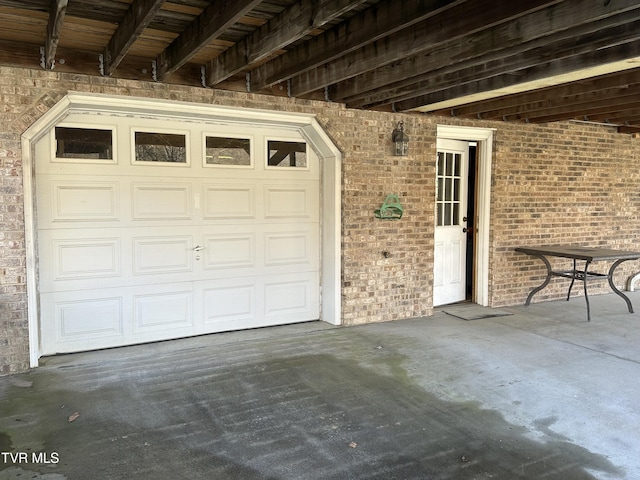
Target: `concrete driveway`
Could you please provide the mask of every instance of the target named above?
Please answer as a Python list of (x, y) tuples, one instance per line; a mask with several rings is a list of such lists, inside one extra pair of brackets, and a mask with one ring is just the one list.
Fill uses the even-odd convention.
[[(623, 300), (613, 295), (591, 297), (592, 321), (587, 324), (584, 298), (483, 311), (488, 317), (471, 320), (459, 318), (446, 308), (427, 318), (343, 328), (314, 323), (224, 334), (44, 359), (43, 366), (25, 374), (0, 377), (0, 479), (205, 479), (212, 480), (477, 479), (615, 479), (636, 480), (640, 478), (640, 315), (627, 313)], [(628, 294), (640, 312), (640, 294)]]

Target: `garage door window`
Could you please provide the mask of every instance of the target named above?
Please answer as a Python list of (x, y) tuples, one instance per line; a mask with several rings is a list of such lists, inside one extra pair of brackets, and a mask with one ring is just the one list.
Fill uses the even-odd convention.
[(268, 158), (267, 167), (283, 167), (304, 168), (308, 168), (306, 143), (302, 142), (268, 140)]
[(113, 139), (114, 135), (112, 129), (100, 129), (75, 127), (55, 126), (54, 145), (55, 159), (76, 159), (96, 161), (114, 161), (114, 156)]
[(159, 162), (173, 164), (188, 164), (187, 139), (187, 134), (134, 131), (134, 163), (141, 162)]
[(239, 167), (248, 167), (252, 166), (251, 141), (249, 138), (237, 138), (214, 136), (205, 136), (205, 166), (216, 165)]

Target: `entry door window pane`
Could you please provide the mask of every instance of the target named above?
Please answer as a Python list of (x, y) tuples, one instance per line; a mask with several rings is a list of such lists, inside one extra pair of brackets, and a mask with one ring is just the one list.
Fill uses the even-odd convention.
[(267, 165), (270, 167), (284, 167), (305, 168), (308, 166), (307, 159), (307, 148), (306, 143), (302, 142), (278, 141), (268, 140), (268, 161)]
[(113, 131), (109, 129), (77, 128), (68, 127), (55, 127), (55, 157), (60, 159), (65, 158), (69, 159), (108, 160), (113, 160)]
[(205, 144), (206, 144), (205, 151), (206, 165), (244, 166), (251, 166), (251, 143), (250, 139), (244, 138), (234, 138), (210, 136), (206, 136)]
[(178, 164), (187, 164), (187, 148), (186, 135), (182, 134), (147, 132), (136, 131), (134, 136), (135, 148), (135, 162), (158, 162)]
[(460, 204), (461, 166), (462, 158), (461, 154), (453, 152), (438, 152), (436, 167), (437, 165), (436, 221), (438, 226), (454, 226), (460, 224)]

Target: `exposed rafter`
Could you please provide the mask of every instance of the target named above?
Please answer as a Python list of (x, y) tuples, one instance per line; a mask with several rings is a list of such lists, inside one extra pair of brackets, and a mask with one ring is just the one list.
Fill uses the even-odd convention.
[(55, 62), (55, 57), (68, 3), (68, 0), (51, 0), (50, 5), (49, 21), (47, 27), (43, 59), (43, 68), (48, 69), (53, 69)]
[(640, 92), (636, 91), (625, 95), (620, 95), (614, 100), (609, 99), (595, 100), (578, 104), (571, 104), (551, 109), (545, 109), (532, 112), (528, 112), (521, 118), (515, 118), (524, 120), (530, 123), (547, 123), (572, 118), (576, 119), (581, 117), (584, 119), (599, 120), (601, 119), (606, 121), (610, 116), (619, 114), (621, 109), (637, 110), (638, 109), (629, 105), (638, 105), (640, 102)]
[[(369, 106), (391, 102), (399, 103), (412, 98), (419, 92), (425, 95), (436, 93), (446, 96), (446, 89), (472, 83), (478, 86), (480, 81), (502, 76), (511, 80), (513, 85), (521, 84), (548, 77), (552, 71), (556, 75), (565, 75), (584, 68), (588, 68), (589, 64), (582, 65), (580, 57), (591, 54), (595, 50), (606, 49), (608, 45), (634, 42), (640, 25), (639, 21), (634, 23), (606, 29), (588, 35), (571, 37), (556, 43), (550, 43), (543, 47), (534, 48), (530, 50), (521, 50), (512, 56), (505, 53), (503, 57), (482, 63), (472, 60), (463, 63), (457, 68), (446, 67), (435, 71), (430, 75), (415, 78), (413, 83), (394, 89), (386, 89), (383, 96), (373, 95), (363, 98), (363, 103)], [(632, 58), (622, 51), (619, 56), (610, 55), (611, 62)], [(600, 63), (597, 58), (592, 60), (591, 64)], [(570, 59), (576, 57), (578, 62), (572, 63)], [(475, 95), (484, 91), (476, 90)], [(543, 72), (543, 68), (551, 68)]]
[(165, 0), (134, 0), (105, 49), (102, 58), (102, 75), (110, 76), (142, 33), (151, 23), (160, 9)]
[(330, 63), (298, 75), (291, 80), (291, 91), (294, 96), (302, 95), (376, 68), (381, 65), (389, 64), (420, 52), (451, 39), (463, 36), (491, 26), (496, 23), (507, 22), (529, 11), (558, 2), (560, 0), (530, 0), (526, 2), (494, 2), (490, 4), (480, 0), (470, 0), (465, 3), (455, 5), (414, 25), (391, 34), (380, 40), (371, 43)]
[(314, 30), (339, 17), (349, 10), (362, 4), (366, 0), (303, 0), (296, 3), (226, 51), (208, 63), (206, 69), (206, 82), (207, 86), (213, 86), (227, 79), (233, 75), (273, 55), (280, 50), (300, 39)]
[(636, 0), (529, 0), (525, 2), (482, 0), (73, 0), (13, 0), (0, 0), (0, 65), (54, 68), (59, 72), (92, 75), (99, 73), (116, 78), (143, 80), (340, 102), (351, 108), (428, 113), (513, 122), (592, 121), (624, 127), (623, 132), (640, 126), (638, 99), (640, 84), (640, 2)]
[(627, 105), (616, 112), (609, 112), (605, 115), (599, 115), (593, 114), (584, 116), (583, 119), (587, 121), (604, 122), (619, 125), (629, 126), (634, 125), (640, 127), (640, 107), (631, 105)]
[(174, 72), (182, 66), (201, 49), (214, 39), (220, 37), (228, 27), (234, 24), (244, 15), (260, 3), (260, 0), (213, 0), (210, 4), (155, 60), (156, 68), (156, 79), (160, 81), (164, 80), (166, 76)]
[[(541, 86), (539, 82), (546, 82), (551, 86), (552, 82), (563, 83), (579, 79), (582, 74), (584, 78), (595, 76), (596, 72), (607, 73), (604, 69), (608, 65), (617, 70), (630, 69), (638, 66), (637, 62), (640, 58), (640, 44), (634, 41), (594, 51), (590, 50), (576, 55), (537, 63), (532, 66), (508, 71), (492, 71), (493, 75), (482, 71), (482, 67), (455, 72), (459, 81), (455, 82), (449, 78), (434, 78), (434, 84), (439, 81), (451, 86), (431, 93), (422, 93), (412, 98), (394, 103), (399, 111), (416, 109), (431, 110), (439, 109), (441, 104), (457, 98), (475, 98), (482, 94), (495, 97), (507, 93), (518, 93), (518, 88), (529, 89), (536, 85)], [(474, 75), (481, 80), (472, 80)], [(469, 103), (472, 100), (466, 102), (462, 101), (458, 104)]]
[(256, 90), (272, 85), (339, 58), (375, 41), (432, 16), (451, 6), (465, 2), (461, 0), (411, 0), (400, 2), (393, 0), (383, 0), (377, 5), (318, 36), (259, 67), (251, 72), (251, 86)]
[(623, 73), (615, 73), (552, 87), (548, 87), (522, 93), (509, 95), (504, 97), (477, 102), (452, 109), (440, 110), (432, 112), (438, 114), (476, 118), (501, 120), (520, 113), (545, 107), (551, 103), (562, 104), (570, 99), (591, 94), (606, 96), (617, 96), (619, 92), (634, 86), (640, 85), (640, 70), (631, 70)]
[[(546, 50), (555, 56), (559, 42), (571, 43), (574, 38), (640, 19), (640, 10), (636, 0), (628, 0), (616, 3), (614, 8), (608, 8), (599, 3), (588, 0), (578, 0), (552, 6), (548, 9), (535, 11), (510, 22), (504, 23), (437, 44), (432, 44), (420, 54), (405, 58), (401, 61), (371, 70), (334, 85), (331, 90), (331, 99), (345, 101), (351, 108), (403, 100), (397, 92), (411, 92), (420, 80), (490, 62), (500, 62), (504, 59), (528, 52)], [(452, 58), (456, 59), (455, 63), (450, 62)]]

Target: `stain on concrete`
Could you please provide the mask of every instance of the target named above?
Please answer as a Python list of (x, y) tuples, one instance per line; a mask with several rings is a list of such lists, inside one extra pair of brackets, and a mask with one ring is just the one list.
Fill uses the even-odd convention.
[(12, 445), (11, 437), (7, 434), (3, 432), (0, 432), (0, 452), (7, 452), (11, 451)]
[[(563, 439), (551, 437), (544, 443), (531, 440), (525, 427), (509, 424), (498, 412), (484, 409), (476, 402), (446, 402), (414, 384), (402, 367), (402, 357), (390, 352), (371, 352), (366, 366), (332, 354), (264, 354), (256, 353), (255, 345), (252, 351), (199, 352), (197, 361), (187, 355), (120, 360), (58, 369), (39, 369), (29, 374), (33, 387), (0, 389), (0, 431), (10, 432), (13, 451), (40, 451), (58, 454), (59, 462), (53, 465), (6, 465), (73, 479), (149, 478), (230, 479), (381, 480), (537, 479), (578, 480), (596, 479), (589, 471), (622, 474), (605, 458)], [(74, 410), (81, 416), (71, 424), (66, 419)], [(538, 427), (548, 429), (549, 418)]]
[(537, 419), (532, 422), (535, 427), (541, 432), (550, 437), (560, 440), (567, 441), (568, 438), (553, 431), (550, 427), (557, 422), (558, 422), (559, 418), (555, 416), (548, 417)]
[(42, 473), (13, 466), (4, 470), (0, 470), (0, 480), (27, 480), (25, 479), (34, 480), (66, 480), (66, 478), (62, 475), (54, 473)]

